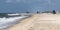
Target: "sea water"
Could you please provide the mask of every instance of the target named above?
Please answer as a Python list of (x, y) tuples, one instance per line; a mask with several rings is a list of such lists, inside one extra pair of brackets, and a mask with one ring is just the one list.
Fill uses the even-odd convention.
[(6, 17), (0, 18), (0, 30), (2, 30), (14, 24), (18, 21), (22, 19), (28, 17), (26, 16), (18, 16), (20, 17), (16, 17), (4, 18)]

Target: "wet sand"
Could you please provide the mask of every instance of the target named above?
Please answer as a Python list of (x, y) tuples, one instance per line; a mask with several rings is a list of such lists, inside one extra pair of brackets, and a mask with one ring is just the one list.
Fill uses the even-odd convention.
[(46, 13), (42, 13), (44, 14), (35, 14), (28, 18), (23, 20), (24, 21), (21, 21), (17, 24), (13, 26), (12, 26), (9, 28), (5, 30), (60, 30), (60, 14), (53, 14), (47, 13), (49, 14)]

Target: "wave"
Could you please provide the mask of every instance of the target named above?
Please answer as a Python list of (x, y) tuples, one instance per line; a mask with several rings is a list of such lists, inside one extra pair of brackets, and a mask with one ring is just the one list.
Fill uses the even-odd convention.
[(22, 19), (28, 17), (26, 16), (18, 16), (20, 17), (15, 17), (5, 18), (7, 17), (0, 18), (0, 30), (4, 29), (8, 27), (17, 23), (17, 21), (20, 21)]

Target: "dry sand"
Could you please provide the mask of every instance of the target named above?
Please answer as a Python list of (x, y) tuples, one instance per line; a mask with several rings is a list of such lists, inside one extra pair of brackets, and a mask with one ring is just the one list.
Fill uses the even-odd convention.
[(5, 30), (60, 30), (60, 14), (52, 14), (48, 13), (50, 14), (44, 13), (42, 14), (37, 14), (32, 16), (32, 17), (22, 20), (24, 21), (19, 21), (21, 22)]

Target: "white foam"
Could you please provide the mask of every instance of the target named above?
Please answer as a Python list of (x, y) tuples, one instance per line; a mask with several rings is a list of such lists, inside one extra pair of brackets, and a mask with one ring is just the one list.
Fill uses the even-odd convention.
[(15, 17), (7, 18), (3, 17), (5, 18), (0, 18), (0, 29), (5, 28), (9, 26), (16, 21), (18, 21), (19, 18), (19, 20), (28, 16), (22, 16), (20, 17)]

